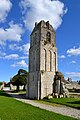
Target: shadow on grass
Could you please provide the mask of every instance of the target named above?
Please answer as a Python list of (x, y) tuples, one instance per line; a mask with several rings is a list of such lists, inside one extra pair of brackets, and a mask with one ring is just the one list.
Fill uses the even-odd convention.
[(26, 99), (26, 95), (24, 94), (19, 94), (13, 93), (15, 94), (11, 93), (9, 94), (14, 98), (25, 99)]
[(4, 91), (0, 91), (0, 96), (11, 97), (10, 95), (5, 93)]
[[(80, 99), (79, 101), (69, 102), (66, 103), (75, 104), (76, 106), (76, 104), (80, 105)], [(80, 107), (75, 106), (74, 108), (76, 108), (80, 110)]]
[(16, 94), (16, 92), (8, 91), (7, 90), (8, 94), (4, 91), (0, 91), (0, 96), (11, 97), (15, 98), (24, 99), (26, 98), (26, 94), (18, 94), (20, 93)]
[(72, 102), (68, 102), (66, 103), (75, 104), (80, 104), (80, 101), (76, 101)]
[(80, 101), (68, 102), (63, 103), (55, 101), (51, 101), (48, 99), (43, 99), (43, 101), (47, 102), (54, 103), (67, 106), (70, 107), (80, 110)]

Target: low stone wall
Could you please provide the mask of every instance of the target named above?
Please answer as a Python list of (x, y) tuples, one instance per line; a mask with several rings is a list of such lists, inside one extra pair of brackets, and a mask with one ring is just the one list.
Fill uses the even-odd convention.
[(73, 98), (80, 98), (80, 93), (69, 93), (69, 96)]
[[(17, 87), (12, 85), (11, 83), (10, 86), (11, 91), (12, 90), (16, 90)], [(24, 86), (23, 84), (23, 86), (19, 86), (19, 89), (22, 90), (23, 90)]]
[(10, 91), (10, 87), (4, 87), (3, 90), (6, 91)]
[(74, 83), (70, 84), (66, 84), (66, 88), (69, 89), (80, 89), (80, 85), (76, 84), (72, 84)]

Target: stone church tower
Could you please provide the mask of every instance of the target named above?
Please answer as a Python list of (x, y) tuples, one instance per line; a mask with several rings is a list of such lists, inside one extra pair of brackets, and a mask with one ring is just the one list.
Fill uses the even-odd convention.
[(42, 22), (41, 20), (38, 24), (36, 23), (35, 22), (35, 26), (32, 32), (30, 38), (31, 36), (30, 41), (29, 58), (29, 79), (27, 85), (27, 97), (34, 99), (42, 99), (47, 96), (52, 94), (53, 92), (53, 87), (55, 71), (57, 71), (57, 56), (56, 39), (56, 34), (52, 26), (52, 25), (49, 24), (49, 21), (46, 22), (42, 20)]

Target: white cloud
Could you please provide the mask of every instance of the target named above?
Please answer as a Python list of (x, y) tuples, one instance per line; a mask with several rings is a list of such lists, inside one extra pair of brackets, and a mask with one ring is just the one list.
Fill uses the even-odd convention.
[(10, 50), (18, 50), (18, 45), (16, 44), (10, 44), (9, 47)]
[(66, 58), (65, 55), (61, 55), (61, 56), (58, 57), (61, 58), (63, 59)]
[(0, 51), (0, 58), (2, 58), (7, 54), (5, 52)]
[(69, 54), (66, 56), (71, 57), (71, 55)]
[(71, 63), (75, 64), (77, 62), (75, 61), (71, 61)]
[(25, 44), (20, 47), (20, 51), (23, 51), (25, 55), (26, 54), (29, 52), (30, 44), (31, 43), (27, 43)]
[(19, 61), (21, 62), (17, 62), (11, 65), (13, 67), (28, 67), (28, 66), (24, 60)]
[(6, 53), (0, 51), (0, 59), (13, 60), (24, 59), (28, 59), (28, 56), (20, 56), (17, 54), (11, 54), (7, 55)]
[(68, 50), (67, 49), (67, 54), (70, 55), (80, 55), (80, 47), (78, 48), (74, 48), (76, 47), (72, 48)]
[(65, 73), (71, 77), (75, 77), (80, 78), (80, 72), (67, 72)]
[(7, 55), (3, 58), (6, 59), (18, 59), (19, 57), (19, 55), (17, 54), (9, 54), (11, 55)]
[[(7, 60), (28, 59), (28, 56), (20, 56), (18, 54), (9, 54), (9, 55), (6, 55), (6, 53), (2, 53), (2, 54), (0, 54), (0, 58), (2, 58), (2, 59), (7, 59)], [(1, 53), (1, 52), (0, 52)]]
[(1, 45), (5, 43), (7, 41), (14, 41), (19, 42), (21, 40), (21, 36), (23, 32), (22, 26), (17, 24), (15, 24), (12, 22), (9, 23), (9, 28), (3, 29), (5, 28), (0, 28), (0, 43)]
[(0, 22), (4, 22), (12, 6), (12, 2), (11, 4), (10, 0), (0, 0)]
[(39, 1), (35, 0), (21, 0), (20, 5), (20, 6), (22, 9), (23, 16), (25, 25), (27, 26), (27, 28), (31, 30), (34, 26), (34, 23), (37, 22), (41, 21), (42, 20), (48, 21), (48, 19), (53, 26), (55, 30), (56, 29), (60, 26), (62, 22), (62, 18), (63, 16), (67, 11), (67, 9), (65, 9), (64, 3), (60, 2), (62, 1), (56, 0), (37, 0)]
[(19, 58), (21, 59), (28, 59), (28, 56), (23, 56), (21, 57)]
[(10, 44), (9, 47), (11, 50), (17, 50), (21, 51), (25, 54), (29, 54), (30, 43), (26, 43), (26, 44), (21, 45), (23, 46), (19, 46), (16, 44)]

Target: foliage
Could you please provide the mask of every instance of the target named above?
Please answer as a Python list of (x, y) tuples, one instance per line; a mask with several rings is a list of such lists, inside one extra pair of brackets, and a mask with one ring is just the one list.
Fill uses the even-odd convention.
[(26, 81), (28, 74), (29, 73), (25, 70), (21, 69), (19, 69), (18, 74), (13, 77), (10, 82), (14, 85), (18, 86), (17, 87), (17, 91), (19, 91), (19, 87), (20, 85), (24, 85), (24, 89), (25, 89)]
[(64, 76), (61, 72), (57, 71), (56, 71), (54, 79), (57, 80), (65, 81), (64, 80)]
[(78, 82), (79, 86), (80, 84), (80, 79)]
[(51, 99), (44, 99), (44, 101), (52, 103), (55, 103), (64, 105), (75, 108), (80, 109), (80, 98), (60, 98), (56, 99), (58, 98), (55, 98)]
[(41, 109), (37, 107), (34, 107), (28, 104), (24, 103), (21, 102), (16, 100), (11, 97), (8, 97), (5, 93), (5, 96), (1, 95), (4, 93), (2, 92), (1, 91), (0, 98), (0, 119), (3, 120), (77, 120), (77, 119), (61, 115), (56, 113)]

